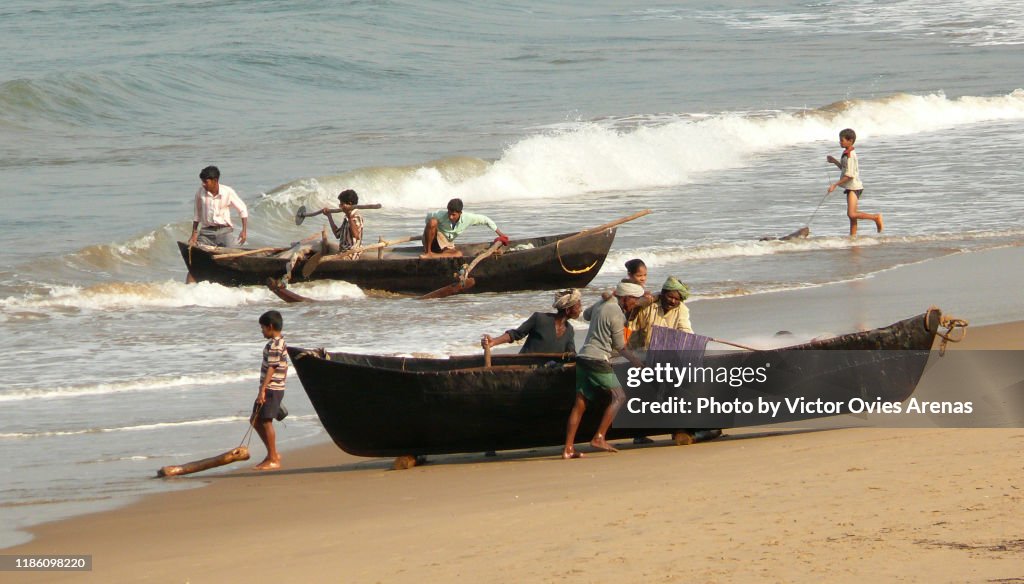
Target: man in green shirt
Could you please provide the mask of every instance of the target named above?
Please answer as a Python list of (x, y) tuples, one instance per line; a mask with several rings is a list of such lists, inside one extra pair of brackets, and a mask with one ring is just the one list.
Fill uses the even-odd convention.
[(601, 300), (591, 308), (590, 326), (583, 347), (577, 352), (576, 369), (576, 401), (568, 419), (563, 459), (578, 459), (583, 455), (575, 450), (575, 436), (589, 401), (599, 401), (603, 398), (609, 398), (596, 433), (590, 443), (596, 449), (611, 452), (617, 452), (616, 448), (607, 443), (605, 436), (619, 409), (626, 401), (624, 392), (610, 362), (610, 358), (620, 355), (630, 361), (634, 367), (643, 367), (643, 363), (626, 346), (624, 331), (626, 323), (625, 313), (633, 310), (644, 293), (644, 289), (641, 285), (622, 280), (618, 285), (612, 297)]
[(442, 256), (459, 257), (463, 254), (455, 248), (454, 241), (459, 235), (469, 227), (475, 225), (485, 225), (491, 228), (507, 244), (508, 238), (496, 225), (491, 219), (483, 215), (463, 211), (463, 203), (461, 199), (456, 198), (450, 200), (447, 205), (447, 209), (443, 209), (427, 214), (425, 228), (423, 234), (423, 245), (424, 253), (420, 256), (426, 258)]

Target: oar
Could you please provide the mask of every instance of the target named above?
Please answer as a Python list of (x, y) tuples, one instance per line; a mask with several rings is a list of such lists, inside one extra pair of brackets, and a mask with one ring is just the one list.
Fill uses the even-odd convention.
[(468, 266), (464, 273), (460, 273), (456, 282), (438, 289), (419, 297), (419, 299), (431, 299), (444, 298), (471, 288), (475, 285), (475, 279), (471, 278), (470, 274), (474, 267), (483, 260), (492, 255), (504, 244), (500, 238), (495, 240), (489, 248), (475, 257)]
[[(321, 209), (307, 214), (305, 205), (301, 205), (297, 211), (295, 219), (295, 225), (301, 225), (305, 218), (319, 215), (325, 212)], [(379, 209), (383, 206), (380, 203), (374, 204), (356, 205), (352, 207), (355, 209)], [(328, 209), (327, 212), (331, 214), (342, 212), (342, 209)]]
[(586, 229), (563, 239), (559, 240), (559, 243), (563, 243), (583, 236), (615, 227), (622, 224), (639, 218), (649, 214), (652, 212), (649, 208), (625, 217), (606, 223), (590, 229)]
[(269, 290), (286, 302), (291, 303), (312, 301), (312, 299), (300, 295), (284, 287), (280, 282), (273, 278), (268, 278), (266, 284)]
[(303, 276), (307, 278), (315, 271), (322, 258), (327, 245), (327, 232), (325, 227), (322, 231), (322, 240), (320, 248), (304, 263), (302, 270)]

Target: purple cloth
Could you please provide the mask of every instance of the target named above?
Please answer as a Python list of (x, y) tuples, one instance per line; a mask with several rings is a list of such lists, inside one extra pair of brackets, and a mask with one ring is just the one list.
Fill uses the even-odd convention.
[(712, 339), (706, 336), (694, 334), (659, 326), (653, 326), (650, 345), (648, 349), (648, 362), (652, 359), (655, 351), (670, 351), (680, 353), (681, 360), (690, 363), (694, 366), (701, 366), (707, 343)]

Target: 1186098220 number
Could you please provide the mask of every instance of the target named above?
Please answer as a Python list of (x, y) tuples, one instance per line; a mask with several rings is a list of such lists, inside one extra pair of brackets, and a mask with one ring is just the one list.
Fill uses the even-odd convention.
[(0, 571), (63, 570), (75, 570), (90, 571), (92, 566), (91, 555), (0, 555)]

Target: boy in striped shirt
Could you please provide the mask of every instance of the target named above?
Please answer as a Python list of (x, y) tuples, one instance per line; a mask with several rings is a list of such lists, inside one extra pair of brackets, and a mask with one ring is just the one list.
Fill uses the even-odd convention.
[(264, 338), (269, 339), (263, 350), (259, 392), (253, 407), (251, 421), (267, 450), (266, 458), (253, 469), (257, 470), (272, 470), (280, 468), (280, 457), (276, 449), (276, 432), (272, 425), (275, 418), (282, 419), (279, 415), (285, 387), (288, 365), (288, 358), (285, 341), (282, 336), (283, 318), (278, 311), (272, 310), (260, 315), (259, 322)]

